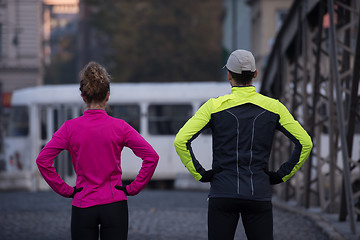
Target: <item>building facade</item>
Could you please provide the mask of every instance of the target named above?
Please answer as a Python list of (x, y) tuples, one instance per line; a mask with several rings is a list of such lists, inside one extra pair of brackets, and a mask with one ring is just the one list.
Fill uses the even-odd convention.
[(243, 49), (250, 50), (250, 38), (251, 28), (250, 7), (246, 4), (246, 0), (224, 0), (223, 3), (224, 7), (223, 30), (223, 49), (224, 53), (223, 64), (225, 65), (228, 57), (233, 50), (239, 49)]
[(293, 2), (293, 0), (248, 0), (247, 3), (251, 8), (251, 36), (250, 40), (251, 44), (251, 49), (256, 59), (257, 68), (259, 69), (258, 76), (258, 80), (262, 81), (262, 76), (264, 68), (266, 64), (267, 58), (270, 53), (275, 38), (278, 30), (279, 30), (285, 18), (287, 13)]
[(42, 64), (42, 14), (42, 0), (0, 0), (0, 82), (2, 86), (3, 97), (6, 101), (6, 94), (16, 89), (31, 86), (42, 84), (43, 67)]

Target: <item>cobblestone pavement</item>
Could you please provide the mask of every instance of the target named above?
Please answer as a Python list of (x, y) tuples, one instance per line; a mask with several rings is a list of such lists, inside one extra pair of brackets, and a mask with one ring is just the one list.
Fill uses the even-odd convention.
[[(207, 239), (207, 191), (179, 191), (145, 190), (137, 196), (129, 198), (129, 240), (176, 240)], [(0, 240), (66, 240), (70, 238), (71, 199), (65, 199), (52, 192), (40, 192), (36, 193), (26, 192), (0, 192)], [(274, 239), (309, 240), (320, 240), (327, 238), (312, 222), (300, 215), (274, 208)], [(240, 222), (235, 239), (246, 239)]]

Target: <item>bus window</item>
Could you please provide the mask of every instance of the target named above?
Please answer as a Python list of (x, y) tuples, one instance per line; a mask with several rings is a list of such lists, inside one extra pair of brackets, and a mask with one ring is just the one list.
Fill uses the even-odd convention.
[(173, 105), (150, 105), (149, 108), (149, 120), (148, 118), (149, 124), (149, 133), (156, 135), (175, 135), (179, 130), (191, 116), (192, 112), (192, 105)]
[(67, 158), (67, 176), (71, 176), (70, 177), (74, 176), (75, 172), (73, 167), (71, 157), (69, 152), (67, 151), (66, 150)]
[(28, 107), (24, 106), (13, 106), (10, 111), (10, 115), (8, 131), (8, 136), (27, 136), (29, 133), (29, 111)]
[(59, 123), (59, 113), (58, 109), (54, 108), (56, 109), (53, 109), (53, 133), (54, 133), (58, 130), (59, 126), (58, 127)]
[(46, 140), (47, 136), (47, 121), (46, 108), (45, 106), (40, 108), (40, 128), (41, 134), (40, 132), (41, 138), (42, 140)]
[(111, 105), (109, 106), (110, 110), (108, 111), (110, 116), (117, 118), (123, 119), (137, 131), (140, 132), (140, 106), (135, 104), (131, 104), (127, 105)]
[(73, 119), (73, 112), (71, 108), (67, 108), (66, 111), (66, 120), (71, 119)]

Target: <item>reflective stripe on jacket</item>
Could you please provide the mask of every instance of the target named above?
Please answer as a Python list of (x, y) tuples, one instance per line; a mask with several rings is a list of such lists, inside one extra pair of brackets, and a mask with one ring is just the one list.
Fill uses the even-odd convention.
[(232, 87), (231, 94), (215, 98), (209, 99), (179, 131), (174, 142), (176, 150), (181, 160), (196, 180), (200, 180), (205, 171), (193, 153), (191, 143), (205, 128), (211, 128), (213, 139), (213, 158), (212, 168), (218, 171), (211, 182), (210, 197), (231, 197), (256, 200), (271, 200), (271, 189), (268, 175), (263, 171), (268, 170), (268, 164), (275, 130), (281, 131), (293, 142), (295, 146), (289, 159), (280, 159), (284, 162), (277, 171), (283, 181), (287, 181), (302, 165), (308, 157), (312, 148), (312, 141), (308, 134), (289, 112), (283, 104), (276, 100), (257, 93), (255, 87)]

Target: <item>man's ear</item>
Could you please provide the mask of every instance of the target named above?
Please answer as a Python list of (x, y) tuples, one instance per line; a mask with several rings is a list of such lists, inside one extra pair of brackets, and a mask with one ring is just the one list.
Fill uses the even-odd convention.
[(252, 78), (256, 78), (258, 73), (257, 69), (256, 71), (255, 69), (254, 77)]
[(232, 77), (229, 71), (227, 71), (227, 77), (229, 81), (230, 79), (231, 81)]
[(106, 102), (108, 102), (110, 94), (110, 91), (109, 91), (106, 96)]

